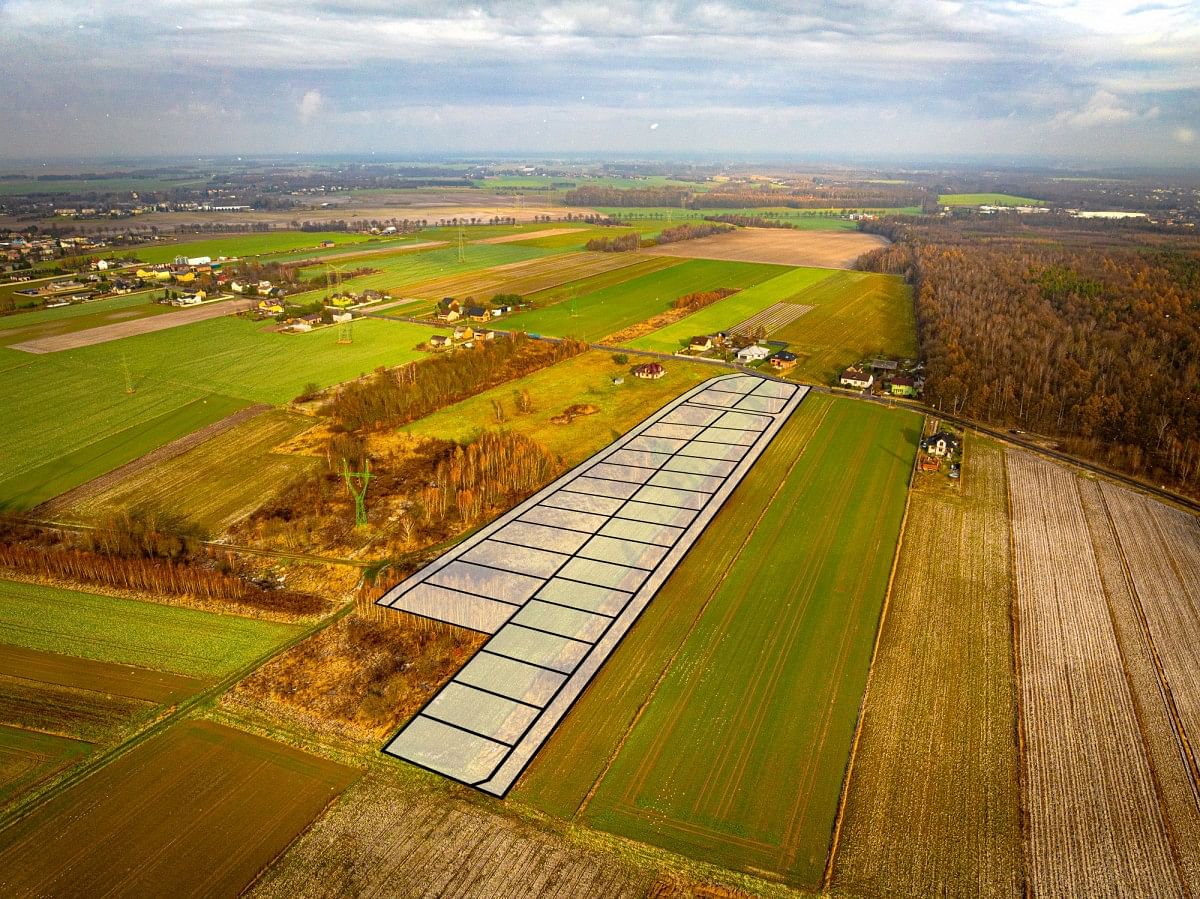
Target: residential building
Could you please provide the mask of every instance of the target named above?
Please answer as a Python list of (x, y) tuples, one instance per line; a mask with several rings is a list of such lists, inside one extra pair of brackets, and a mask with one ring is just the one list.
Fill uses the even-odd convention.
[(862, 390), (870, 389), (874, 382), (874, 376), (857, 367), (850, 367), (843, 371), (839, 378), (839, 385)]

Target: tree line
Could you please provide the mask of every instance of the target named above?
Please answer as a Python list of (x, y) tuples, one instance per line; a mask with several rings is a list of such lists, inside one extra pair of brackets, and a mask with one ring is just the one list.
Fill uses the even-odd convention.
[(479, 343), (474, 349), (421, 360), (396, 369), (380, 370), (367, 379), (345, 385), (323, 409), (341, 429), (348, 431), (368, 431), (397, 427), (482, 391), (585, 351), (588, 345), (577, 341), (534, 341), (520, 334)]
[(1088, 233), (1055, 232), (1058, 242), (1047, 242), (1042, 233), (1014, 230), (997, 239), (989, 222), (985, 235), (947, 224), (884, 222), (863, 227), (887, 234), (898, 242), (861, 257), (860, 269), (902, 275), (913, 285), (920, 346), (927, 365), (926, 400), (939, 408), (1000, 426), (1022, 428), (1058, 438), (1065, 448), (1137, 475), (1168, 482), (1193, 493), (1200, 492), (1200, 251), (1195, 239), (1146, 247), (1133, 233), (1122, 242), (1094, 241)]

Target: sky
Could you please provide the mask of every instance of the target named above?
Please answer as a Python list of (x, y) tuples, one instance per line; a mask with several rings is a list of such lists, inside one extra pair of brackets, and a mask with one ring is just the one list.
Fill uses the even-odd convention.
[(1200, 158), (1200, 2), (1069, 2), (1065, 0), (847, 0), (824, 4), (743, 0), (435, 3), (422, 0), (154, 0), (0, 0), (0, 159), (259, 153), (496, 154), (583, 154), (872, 159), (990, 159), (1195, 166)]

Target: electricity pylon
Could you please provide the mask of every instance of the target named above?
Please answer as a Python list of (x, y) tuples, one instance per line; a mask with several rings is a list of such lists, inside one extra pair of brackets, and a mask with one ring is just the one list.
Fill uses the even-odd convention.
[(355, 527), (367, 525), (367, 513), (365, 503), (366, 494), (371, 474), (370, 472), (369, 459), (364, 459), (364, 470), (360, 472), (351, 472), (347, 460), (343, 457), (343, 473), (348, 490), (355, 500), (356, 523)]

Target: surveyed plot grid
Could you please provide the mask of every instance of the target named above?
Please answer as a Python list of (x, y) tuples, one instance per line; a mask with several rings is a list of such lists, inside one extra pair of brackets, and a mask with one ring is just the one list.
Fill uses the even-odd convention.
[(746, 374), (711, 379), (658, 411), (639, 426), (464, 543), (399, 584), (378, 600), (382, 605), (492, 633), (491, 639), (385, 747), (385, 752), (500, 797), (505, 794), (727, 498), (804, 397), (806, 388)]

